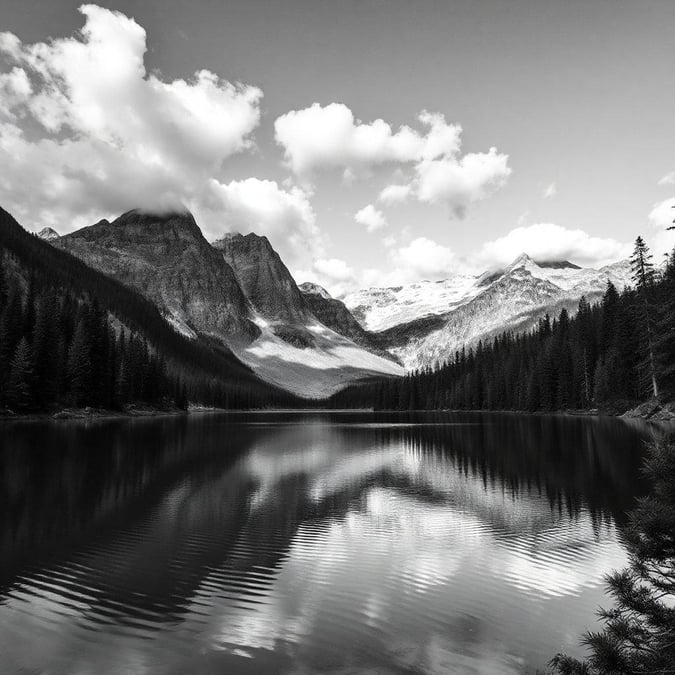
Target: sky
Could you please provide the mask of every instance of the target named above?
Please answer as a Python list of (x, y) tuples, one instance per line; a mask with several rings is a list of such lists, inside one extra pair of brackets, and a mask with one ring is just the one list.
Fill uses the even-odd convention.
[(32, 231), (50, 225), (62, 234), (133, 208), (160, 211), (188, 207), (210, 241), (234, 230), (267, 235), (298, 281), (316, 281), (335, 294), (363, 286), (392, 285), (499, 268), (525, 251), (537, 260), (565, 259), (595, 267), (626, 257), (637, 234), (644, 236), (658, 259), (675, 245), (675, 233), (665, 231), (675, 204), (675, 2), (669, 0), (248, 0), (231, 1), (121, 0), (85, 5), (67, 0), (3, 0), (0, 17), (0, 204)]

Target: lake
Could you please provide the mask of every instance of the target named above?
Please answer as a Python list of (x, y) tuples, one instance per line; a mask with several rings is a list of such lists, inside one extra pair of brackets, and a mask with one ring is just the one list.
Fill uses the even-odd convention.
[(639, 473), (648, 427), (616, 419), (471, 413), (214, 413), (126, 420), (5, 422), (0, 427), (0, 671), (4, 674), (274, 674), (535, 673), (559, 650), (580, 656), (579, 636), (594, 625), (597, 605), (608, 604), (602, 576), (627, 561), (620, 533), (636, 497), (646, 490)]

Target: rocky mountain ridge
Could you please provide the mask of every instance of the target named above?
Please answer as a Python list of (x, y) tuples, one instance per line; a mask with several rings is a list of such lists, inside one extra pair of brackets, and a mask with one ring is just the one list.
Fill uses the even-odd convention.
[(61, 237), (52, 243), (84, 260), (87, 264), (140, 291), (164, 310), (169, 321), (183, 334), (193, 338), (200, 332), (226, 340), (232, 338), (252, 340), (260, 333), (249, 317), (250, 303), (242, 291), (232, 270), (222, 257), (206, 240), (191, 214), (187, 213), (150, 214), (132, 209), (112, 222), (104, 220)]
[(45, 227), (36, 234), (41, 239), (47, 241), (54, 241), (60, 237), (59, 233), (54, 230), (53, 228), (49, 227)]
[(306, 282), (299, 286), (307, 304), (314, 315), (322, 323), (341, 335), (348, 337), (357, 344), (388, 359), (398, 361), (398, 359), (385, 349), (381, 347), (379, 337), (364, 329), (347, 308), (341, 300), (331, 297), (329, 293), (319, 285)]
[(221, 341), (262, 378), (295, 393), (307, 396), (324, 396), (354, 380), (373, 375), (400, 375), (403, 370), (390, 358), (382, 358), (377, 349), (365, 341), (360, 343), (322, 323), (311, 310), (288, 270), (265, 237), (235, 234), (227, 236), (212, 245), (207, 241), (190, 212), (154, 214), (132, 210), (111, 222), (104, 220), (49, 242), (75, 255), (94, 268), (137, 290), (154, 302), (178, 331), (193, 339), (215, 339)]
[(478, 276), (456, 275), (440, 282), (424, 282), (391, 288), (362, 290), (345, 296), (344, 302), (356, 317), (360, 317), (364, 326), (382, 326), (375, 334), (378, 345), (396, 355), (407, 369), (431, 366), (449, 359), (457, 349), (476, 345), (479, 340), (487, 340), (504, 331), (518, 332), (530, 329), (547, 313), (555, 317), (563, 307), (573, 314), (582, 295), (592, 302), (597, 300), (604, 294), (608, 280), (620, 289), (630, 284), (630, 266), (626, 260), (600, 269), (582, 268), (567, 261), (536, 262), (524, 253), (504, 269)]

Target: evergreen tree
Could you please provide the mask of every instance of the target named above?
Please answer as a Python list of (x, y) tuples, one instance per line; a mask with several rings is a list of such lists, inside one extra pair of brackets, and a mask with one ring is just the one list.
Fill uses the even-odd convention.
[(669, 256), (662, 280), (662, 287), (659, 292), (661, 300), (659, 304), (659, 312), (657, 317), (656, 356), (661, 382), (670, 397), (675, 396), (675, 251)]
[(31, 349), (27, 339), (23, 336), (18, 345), (16, 351), (10, 363), (7, 385), (6, 400), (7, 403), (13, 410), (25, 412), (32, 408), (33, 400), (33, 366)]
[(653, 486), (650, 495), (642, 500), (632, 515), (626, 534), (629, 550), (629, 565), (627, 569), (610, 575), (607, 580), (610, 593), (616, 603), (612, 609), (599, 611), (606, 627), (602, 631), (588, 633), (583, 641), (591, 651), (586, 663), (558, 654), (550, 664), (562, 675), (607, 675), (649, 673), (672, 673), (675, 662), (675, 442), (661, 439), (653, 444), (646, 469)]
[(655, 282), (655, 273), (650, 252), (642, 237), (638, 236), (636, 240), (634, 250), (630, 260), (637, 296), (636, 310), (637, 325), (640, 330), (643, 344), (642, 348), (643, 354), (643, 368), (651, 387), (651, 392), (654, 398), (658, 399), (659, 393), (656, 370), (656, 362), (654, 345), (655, 339), (655, 314), (652, 302)]
[(85, 319), (81, 318), (77, 325), (73, 339), (68, 351), (67, 366), (67, 378), (71, 402), (78, 407), (92, 403), (91, 348)]

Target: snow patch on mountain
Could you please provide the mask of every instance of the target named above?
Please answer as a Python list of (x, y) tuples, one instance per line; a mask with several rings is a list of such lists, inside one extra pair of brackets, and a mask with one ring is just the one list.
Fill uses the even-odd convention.
[(578, 298), (582, 296), (604, 292), (608, 280), (615, 284), (619, 290), (631, 283), (629, 265), (626, 260), (597, 269), (579, 267), (568, 262), (537, 263), (526, 254), (522, 254), (504, 270), (490, 271), (478, 276), (467, 274), (457, 274), (441, 281), (426, 281), (394, 287), (362, 289), (345, 295), (343, 301), (355, 317), (366, 329), (379, 332), (432, 314), (443, 315), (467, 304), (492, 285), (506, 276), (513, 276), (514, 282), (525, 281), (525, 272), (531, 278), (548, 282), (554, 285), (561, 297)]
[(401, 286), (364, 289), (347, 294), (342, 299), (344, 303), (358, 321), (368, 330), (381, 331), (426, 315), (443, 313), (466, 302), (480, 292), (481, 288), (476, 285), (477, 277), (467, 274), (457, 274), (441, 281), (425, 281)]
[(253, 369), (261, 378), (292, 392), (310, 398), (328, 396), (351, 382), (372, 375), (401, 376), (404, 370), (397, 364), (365, 350), (317, 321), (304, 326), (313, 336), (314, 346), (302, 348), (294, 345), (275, 335), (275, 324), (258, 315), (254, 320), (261, 332), (260, 336), (248, 345), (232, 345), (232, 349), (238, 358)]
[(164, 317), (167, 321), (174, 329), (178, 333), (190, 339), (196, 339), (197, 335), (183, 319), (181, 319), (179, 315), (169, 312), (164, 313)]

